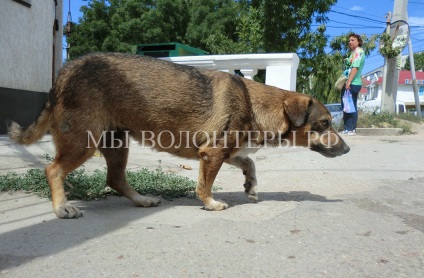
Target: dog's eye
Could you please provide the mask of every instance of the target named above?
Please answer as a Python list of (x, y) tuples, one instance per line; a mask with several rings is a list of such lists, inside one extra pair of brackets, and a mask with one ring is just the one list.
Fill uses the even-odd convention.
[(329, 121), (327, 120), (322, 120), (321, 122), (323, 126), (327, 127), (328, 125), (329, 127)]

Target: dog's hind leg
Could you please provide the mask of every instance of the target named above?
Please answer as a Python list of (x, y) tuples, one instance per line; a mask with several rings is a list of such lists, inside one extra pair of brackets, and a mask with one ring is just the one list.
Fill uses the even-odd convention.
[(245, 175), (245, 182), (244, 184), (245, 192), (247, 196), (252, 202), (258, 202), (257, 185), (256, 172), (255, 165), (253, 161), (253, 160), (248, 157), (246, 157), (236, 156), (229, 159), (226, 162), (231, 165), (235, 166), (239, 168), (243, 171), (243, 175)]
[(79, 142), (73, 140), (73, 138), (69, 138), (65, 136), (58, 135), (54, 137), (56, 149), (56, 155), (54, 161), (46, 167), (45, 172), (51, 191), (53, 209), (58, 218), (77, 218), (83, 215), (76, 207), (74, 207), (68, 204), (64, 188), (64, 182), (67, 175), (72, 171), (81, 165), (89, 158), (92, 156), (95, 150), (94, 148), (88, 148)]
[(196, 189), (196, 194), (203, 202), (206, 210), (217, 211), (223, 210), (229, 207), (225, 202), (214, 200), (212, 194), (212, 186), (216, 176), (224, 161), (224, 155), (221, 153), (219, 148), (205, 147), (199, 151), (200, 158), (200, 162), (198, 183)]
[[(125, 171), (128, 158), (129, 149), (127, 139), (125, 136), (125, 132), (118, 131), (113, 136), (114, 140), (121, 142), (125, 142), (125, 144), (121, 144), (121, 146), (117, 148), (112, 146), (108, 146), (108, 145), (100, 147), (99, 149), (105, 158), (107, 163), (107, 185), (114, 189), (120, 194), (126, 197), (132, 201), (136, 206), (147, 207), (156, 206), (160, 204), (160, 200), (156, 198), (149, 197), (141, 195), (131, 187), (128, 183), (126, 179)], [(108, 131), (108, 133), (106, 142), (110, 142), (110, 135)]]

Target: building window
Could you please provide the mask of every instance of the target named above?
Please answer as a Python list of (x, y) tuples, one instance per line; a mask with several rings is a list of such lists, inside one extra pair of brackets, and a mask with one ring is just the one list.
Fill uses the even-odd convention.
[(28, 7), (31, 7), (31, 0), (11, 0), (14, 1)]

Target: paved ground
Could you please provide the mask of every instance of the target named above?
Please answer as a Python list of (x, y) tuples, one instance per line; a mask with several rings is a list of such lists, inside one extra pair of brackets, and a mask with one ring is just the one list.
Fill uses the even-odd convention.
[[(73, 202), (83, 210), (84, 217), (74, 220), (59, 220), (53, 214), (49, 200), (22, 193), (0, 193), (0, 276), (9, 277), (267, 277), (424, 277), (424, 131), (422, 126), (418, 135), (398, 136), (357, 136), (345, 138), (352, 150), (348, 155), (333, 159), (329, 159), (305, 149), (264, 149), (252, 156), (256, 163), (261, 193), (261, 202), (254, 204), (249, 203), (243, 192), (241, 171), (226, 165), (218, 175), (216, 184), (224, 188), (214, 195), (228, 202), (232, 206), (223, 212), (209, 212), (202, 210), (200, 200), (183, 198), (172, 201), (163, 200), (160, 207), (146, 209), (134, 207), (126, 198), (109, 197), (105, 200)], [(49, 136), (36, 145), (26, 148), (13, 145), (4, 137), (0, 137), (0, 174), (10, 171), (23, 172), (28, 168), (45, 167), (44, 153), (54, 154)], [(196, 161), (188, 161), (134, 146), (131, 151), (129, 167), (156, 169), (159, 158), (165, 170), (196, 179), (198, 169)], [(94, 157), (85, 165), (89, 169), (104, 167), (103, 157)], [(180, 169), (180, 163), (193, 167), (192, 171)]]

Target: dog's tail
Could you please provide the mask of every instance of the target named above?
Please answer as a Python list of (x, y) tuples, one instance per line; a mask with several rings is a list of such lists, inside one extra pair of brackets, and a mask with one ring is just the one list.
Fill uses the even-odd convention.
[(49, 98), (46, 102), (40, 114), (34, 123), (25, 128), (20, 126), (19, 124), (10, 120), (6, 121), (8, 132), (9, 137), (15, 142), (19, 144), (25, 145), (29, 145), (41, 139), (44, 134), (46, 134), (50, 126), (50, 117), (52, 113), (53, 107), (51, 100), (52, 94), (54, 89), (52, 88), (50, 92)]

